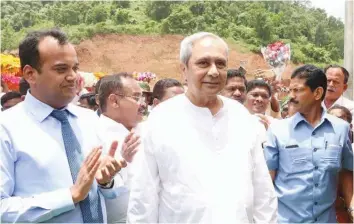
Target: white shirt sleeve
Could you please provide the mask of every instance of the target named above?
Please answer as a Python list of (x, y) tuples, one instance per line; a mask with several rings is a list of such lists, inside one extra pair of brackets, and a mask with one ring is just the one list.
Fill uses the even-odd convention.
[(159, 210), (158, 212), (159, 202), (160, 180), (157, 164), (153, 150), (155, 149), (151, 136), (152, 131), (149, 131), (149, 133), (143, 137), (143, 147), (136, 155), (132, 164), (132, 169), (134, 173), (131, 183), (131, 188), (128, 209), (127, 219), (127, 223), (158, 223)]
[(266, 164), (262, 146), (261, 144), (263, 140), (263, 134), (264, 130), (260, 129), (259, 128), (256, 145), (253, 148), (252, 156), (253, 160), (253, 175), (254, 197), (254, 209), (253, 218), (255, 223), (277, 223), (277, 217), (278, 201), (272, 181)]

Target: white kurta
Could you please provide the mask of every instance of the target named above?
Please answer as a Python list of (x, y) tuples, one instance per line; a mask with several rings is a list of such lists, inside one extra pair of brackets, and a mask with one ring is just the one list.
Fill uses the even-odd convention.
[(131, 223), (220, 223), (259, 222), (271, 223), (277, 221), (277, 201), (273, 185), (265, 161), (259, 137), (259, 122), (238, 102), (222, 97), (224, 106), (214, 117), (208, 109), (194, 106), (184, 94), (175, 97), (157, 106), (149, 116), (146, 126), (146, 134), (144, 138), (144, 151), (136, 157), (134, 176), (132, 182), (127, 221)]
[[(127, 208), (129, 199), (129, 182), (130, 176), (129, 163), (128, 166), (120, 171), (115, 177), (115, 186), (126, 186), (126, 191), (121, 193), (117, 198), (113, 199), (107, 199), (105, 200), (107, 211), (107, 223), (125, 223), (126, 221)], [(118, 141), (118, 147), (114, 157), (117, 159), (121, 159), (122, 157), (120, 152), (125, 138), (130, 132), (121, 124), (113, 120), (102, 114), (100, 115), (98, 127), (96, 128), (97, 134), (105, 152), (109, 153), (108, 152), (113, 141)]]

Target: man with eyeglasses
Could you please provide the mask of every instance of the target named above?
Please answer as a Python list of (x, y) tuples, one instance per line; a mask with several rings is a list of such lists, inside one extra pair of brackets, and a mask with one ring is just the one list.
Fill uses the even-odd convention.
[[(124, 72), (107, 76), (102, 79), (98, 93), (99, 105), (102, 113), (99, 119), (99, 123), (97, 129), (97, 134), (104, 147), (104, 148), (109, 147), (109, 142), (114, 141), (122, 142), (126, 139), (133, 138), (128, 141), (133, 141), (134, 139), (129, 132), (136, 127), (138, 123), (142, 120), (143, 114), (140, 105), (143, 104), (145, 99), (142, 96), (142, 91), (139, 85), (132, 75)], [(123, 193), (115, 199), (110, 200), (106, 200), (107, 216), (107, 223), (125, 223), (127, 211), (127, 207), (129, 196), (129, 194), (130, 164), (127, 168), (122, 170), (115, 178), (115, 183), (127, 187), (127, 191)], [(117, 149), (122, 153), (117, 155), (119, 159), (121, 156), (131, 158), (126, 161), (131, 163), (135, 154), (138, 151), (134, 151), (130, 154), (126, 156), (120, 148)]]

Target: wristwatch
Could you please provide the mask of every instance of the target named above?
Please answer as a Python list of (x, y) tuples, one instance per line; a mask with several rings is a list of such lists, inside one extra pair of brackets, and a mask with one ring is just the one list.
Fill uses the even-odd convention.
[(106, 189), (111, 189), (114, 185), (114, 179), (111, 180), (111, 181), (103, 185), (99, 184), (97, 185), (101, 188)]

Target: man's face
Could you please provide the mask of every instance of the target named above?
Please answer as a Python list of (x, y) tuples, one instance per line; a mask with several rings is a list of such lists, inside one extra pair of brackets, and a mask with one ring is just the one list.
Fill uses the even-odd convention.
[(40, 61), (41, 71), (38, 71), (30, 66), (26, 66), (24, 69), (24, 74), (27, 78), (27, 80), (31, 85), (31, 93), (37, 97), (43, 102), (53, 107), (60, 108), (65, 106), (72, 101), (75, 96), (77, 88), (77, 82), (76, 82), (78, 67), (78, 60), (76, 52), (74, 48), (71, 44), (60, 45), (57, 40), (51, 37), (46, 37), (40, 42), (38, 47), (40, 56)]
[(197, 96), (216, 96), (224, 87), (226, 83), (227, 65), (227, 50), (224, 44), (218, 40), (210, 37), (206, 37), (194, 43), (191, 56), (188, 62), (188, 65), (182, 64), (182, 68), (184, 75), (188, 81), (188, 92), (190, 92)]
[(269, 103), (270, 99), (271, 96), (270, 96), (268, 91), (267, 88), (263, 87), (255, 87), (255, 88), (248, 92), (246, 96), (246, 100), (245, 104), (250, 113), (255, 114), (265, 114), (265, 112)]
[(124, 126), (128, 128), (132, 128), (134, 127), (142, 120), (143, 116), (143, 111), (141, 111), (141, 104), (144, 104), (142, 96), (142, 91), (140, 87), (137, 82), (133, 79), (129, 78), (122, 78), (122, 82), (124, 89), (122, 93), (126, 96), (124, 97), (119, 97), (119, 102), (118, 100), (119, 108), (118, 108), (121, 115), (121, 121)]
[(327, 81), (327, 89), (325, 98), (328, 100), (335, 101), (344, 93), (347, 88), (347, 84), (344, 83), (344, 75), (341, 69), (339, 68), (329, 68), (326, 73)]
[(233, 77), (229, 79), (228, 78), (226, 85), (222, 91), (221, 94), (222, 95), (229, 98), (239, 101), (242, 105), (243, 104), (246, 98), (246, 88), (244, 79), (240, 77)]
[[(306, 80), (304, 79), (295, 78), (291, 80), (289, 88), (289, 94), (290, 98), (289, 103), (289, 107), (292, 107), (292, 110), (298, 112), (303, 113), (307, 113), (311, 110), (313, 106), (316, 101), (320, 100), (323, 93), (323, 89), (321, 88), (318, 88), (312, 92), (309, 86), (306, 85)], [(321, 89), (322, 91), (321, 93), (318, 89)]]
[(21, 102), (22, 102), (22, 99), (20, 98), (14, 98), (9, 100), (5, 103), (4, 104), (2, 108), (2, 111), (4, 111), (16, 105)]
[(349, 120), (346, 114), (347, 113), (345, 113), (340, 109), (333, 109), (328, 113), (342, 119), (348, 122), (349, 122)]

